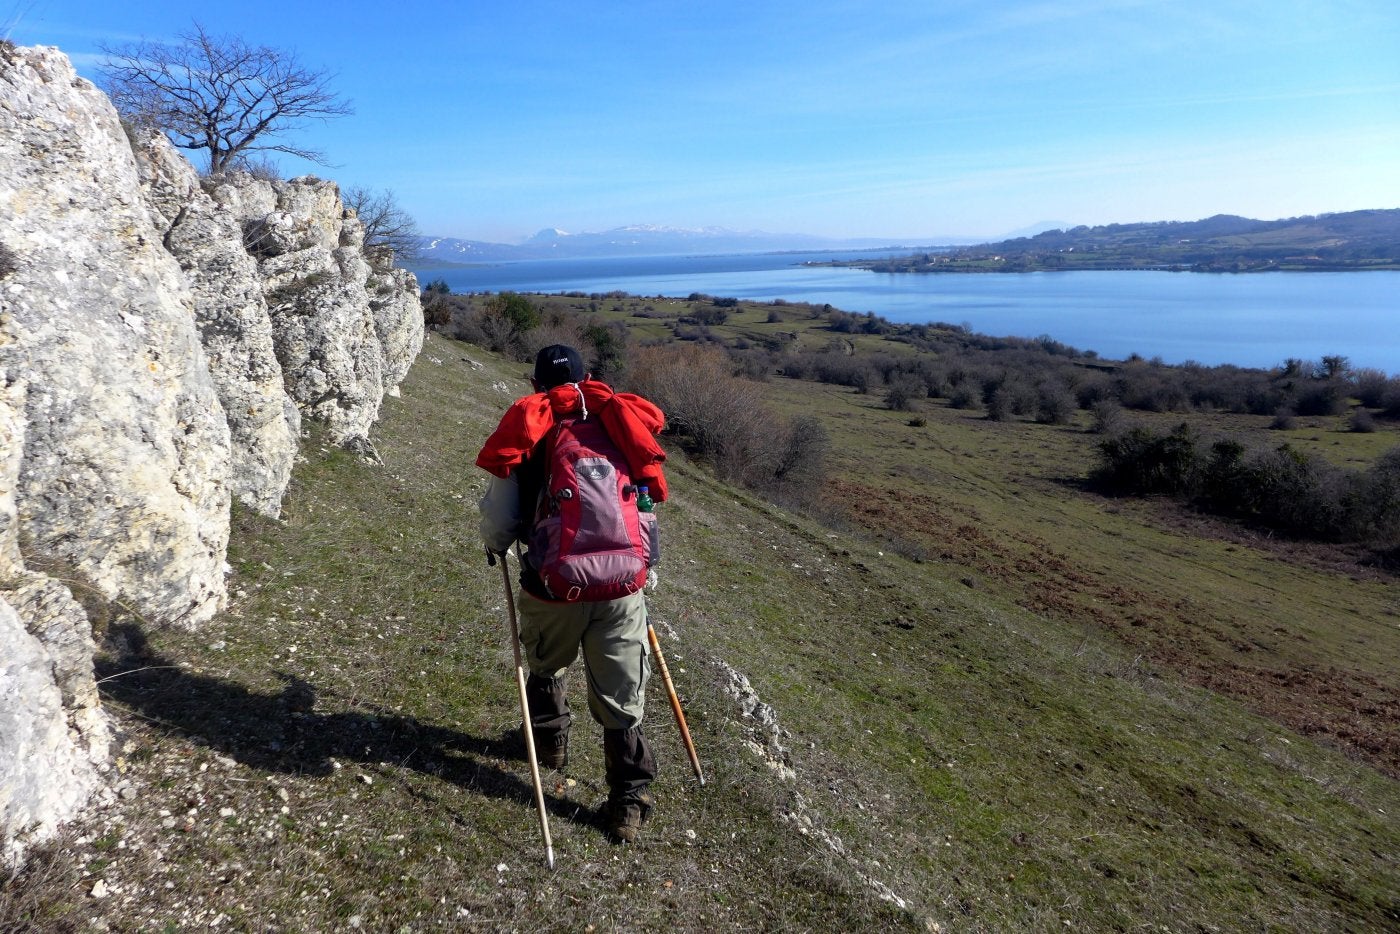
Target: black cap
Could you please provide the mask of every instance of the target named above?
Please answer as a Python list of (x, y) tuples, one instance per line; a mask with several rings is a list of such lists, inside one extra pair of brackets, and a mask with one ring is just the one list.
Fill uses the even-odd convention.
[(578, 351), (566, 345), (556, 344), (541, 349), (535, 358), (534, 379), (545, 390), (568, 383), (575, 383), (581, 381), (585, 374), (582, 359)]

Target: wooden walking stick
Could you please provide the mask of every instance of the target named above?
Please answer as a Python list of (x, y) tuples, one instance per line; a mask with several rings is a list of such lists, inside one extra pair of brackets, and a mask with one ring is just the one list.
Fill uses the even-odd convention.
[(526, 690), (526, 680), (517, 625), (515, 604), (506, 553), (499, 554), (504, 582), (507, 608), (511, 633), (511, 641), (514, 653), (516, 681), (518, 686), (522, 719), (522, 728), (533, 785), (540, 826), (545, 846), (547, 866), (552, 870), (554, 866), (554, 857), (543, 793)]
[(690, 760), (700, 785), (704, 786), (705, 780), (694, 744), (691, 737), (676, 691), (655, 630), (648, 617), (647, 624), (648, 638), (668, 695), (669, 701)]

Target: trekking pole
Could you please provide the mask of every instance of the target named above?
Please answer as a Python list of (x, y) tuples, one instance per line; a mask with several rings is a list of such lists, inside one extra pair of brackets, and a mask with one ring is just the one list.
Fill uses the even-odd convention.
[(515, 665), (515, 673), (519, 694), (522, 719), (522, 728), (533, 785), (540, 826), (544, 841), (548, 868), (554, 869), (554, 857), (535, 746), (526, 690), (526, 682), (517, 625), (515, 606), (506, 553), (499, 554), (505, 587), (506, 600)]
[(694, 744), (666, 662), (655, 630), (648, 617), (647, 624), (648, 638), (666, 689), (671, 707), (693, 768), (701, 786), (705, 786), (705, 780)]

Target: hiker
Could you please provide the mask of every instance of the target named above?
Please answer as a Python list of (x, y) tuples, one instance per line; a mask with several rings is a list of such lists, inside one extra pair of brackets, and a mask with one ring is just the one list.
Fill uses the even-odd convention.
[(645, 689), (650, 671), (644, 586), (658, 555), (654, 516), (637, 508), (643, 486), (653, 502), (665, 501), (664, 453), (655, 437), (665, 424), (661, 409), (638, 395), (616, 392), (586, 372), (577, 349), (554, 344), (538, 352), (531, 381), (536, 393), (517, 400), (507, 411), (475, 461), (492, 475), (480, 505), (482, 538), (489, 554), (502, 555), (517, 541), (529, 546), (521, 562), (519, 601), (520, 639), (530, 670), (525, 689), (539, 766), (562, 770), (567, 764), (571, 714), (566, 695), (566, 675), (582, 648), (590, 714), (602, 726), (608, 798), (604, 814), (607, 831), (616, 842), (634, 842), (655, 801), (648, 788), (657, 773), (654, 757), (642, 729)]

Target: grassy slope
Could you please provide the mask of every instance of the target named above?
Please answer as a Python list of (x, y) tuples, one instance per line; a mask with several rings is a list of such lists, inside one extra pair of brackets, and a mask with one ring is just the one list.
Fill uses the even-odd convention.
[[(1021, 592), (952, 558), (918, 563), (779, 511), (674, 459), (671, 502), (662, 507), (667, 556), (651, 613), (660, 624), (711, 783), (694, 783), (657, 690), (648, 722), (662, 761), (658, 810), (641, 847), (610, 848), (588, 818), (604, 794), (596, 729), (582, 716), (569, 776), (547, 775), (558, 870), (543, 869), (527, 771), (500, 739), (518, 718), (498, 571), (485, 567), (475, 543), (475, 501), (483, 482), (470, 460), (506, 403), (524, 388), (519, 367), (434, 336), (376, 431), (383, 468), (309, 444), (281, 522), (239, 516), (232, 555), (234, 607), (198, 636), (112, 627), (129, 652), (102, 669), (109, 703), (125, 729), (121, 764), (129, 790), (82, 839), (67, 842), (75, 869), (7, 884), (0, 911), (40, 916), (43, 928), (96, 915), (121, 930), (205, 925), (222, 913), (227, 928), (334, 929), (357, 917), (366, 930), (416, 929), (441, 922), (494, 929), (866, 929), (956, 925), (982, 928), (1371, 929), (1400, 924), (1396, 782), (1218, 697), (1146, 670), (1131, 647), (1052, 613), (1025, 610)], [(746, 674), (785, 731), (769, 736), (727, 696), (721, 659)], [(962, 483), (996, 485), (983, 467), (934, 477), (954, 510)], [(794, 767), (796, 780), (784, 780), (754, 749)], [(909, 904), (902, 912), (874, 895), (882, 884)]]

